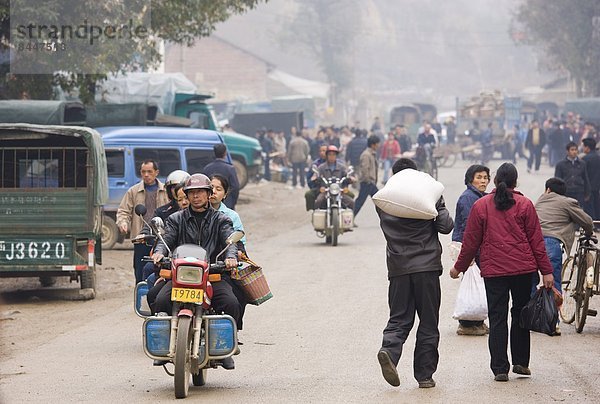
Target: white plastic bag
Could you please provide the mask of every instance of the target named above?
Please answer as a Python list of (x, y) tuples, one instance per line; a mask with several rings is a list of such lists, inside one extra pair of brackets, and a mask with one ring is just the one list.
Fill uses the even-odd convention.
[(453, 318), (458, 320), (481, 321), (485, 320), (488, 315), (488, 311), (486, 294), (484, 280), (481, 276), (479, 267), (475, 264), (470, 266), (463, 275), (457, 296)]
[(411, 169), (405, 169), (392, 176), (383, 188), (373, 195), (372, 199), (376, 206), (383, 210), (386, 213), (396, 217), (405, 218), (430, 220), (436, 218), (438, 214), (436, 204), (444, 190), (444, 186), (429, 175), (425, 173)]

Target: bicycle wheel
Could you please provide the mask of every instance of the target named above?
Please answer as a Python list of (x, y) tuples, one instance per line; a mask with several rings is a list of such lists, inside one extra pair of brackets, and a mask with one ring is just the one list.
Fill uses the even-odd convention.
[(589, 299), (591, 295), (592, 289), (587, 287), (586, 282), (586, 274), (588, 267), (595, 265), (595, 253), (587, 251), (578, 267), (577, 282), (576, 301), (575, 324), (577, 333), (581, 333), (585, 325), (589, 306)]
[(575, 292), (577, 280), (576, 270), (577, 266), (574, 258), (570, 255), (564, 263), (562, 267), (561, 280), (563, 303), (559, 312), (562, 321), (567, 324), (571, 324), (575, 318), (575, 307), (576, 305)]

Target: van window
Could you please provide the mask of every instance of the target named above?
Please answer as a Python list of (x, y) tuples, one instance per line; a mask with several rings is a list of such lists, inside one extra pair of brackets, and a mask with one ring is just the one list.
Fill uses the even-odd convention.
[(187, 171), (191, 174), (198, 173), (202, 172), (206, 165), (214, 160), (214, 154), (212, 150), (207, 150), (189, 149), (185, 151), (187, 166)]
[(154, 160), (158, 165), (162, 176), (166, 176), (170, 173), (175, 170), (181, 169), (181, 160), (179, 151), (175, 149), (156, 149), (136, 148), (134, 151), (134, 155), (136, 176), (140, 178), (140, 168), (143, 161), (148, 160)]
[(124, 155), (124, 151), (118, 150), (106, 150), (107, 168), (109, 178), (110, 177), (124, 177), (125, 173)]

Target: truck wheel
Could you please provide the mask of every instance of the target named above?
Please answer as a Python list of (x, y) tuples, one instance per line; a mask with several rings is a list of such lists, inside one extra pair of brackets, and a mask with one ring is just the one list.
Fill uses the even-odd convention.
[(108, 216), (103, 215), (102, 230), (102, 249), (105, 250), (111, 249), (118, 240), (119, 238), (119, 230), (114, 220)]
[(81, 289), (95, 289), (95, 267), (92, 267), (87, 270), (83, 271), (81, 271), (80, 279), (80, 283)]
[(236, 171), (237, 176), (240, 184), (240, 189), (244, 188), (247, 185), (248, 181), (248, 174), (247, 169), (243, 162), (233, 159), (232, 163)]

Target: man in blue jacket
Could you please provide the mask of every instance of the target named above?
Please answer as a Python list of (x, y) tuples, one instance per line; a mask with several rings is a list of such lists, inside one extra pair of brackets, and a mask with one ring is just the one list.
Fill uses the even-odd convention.
[(201, 172), (210, 178), (215, 174), (222, 175), (229, 183), (230, 189), (224, 201), (223, 201), (228, 208), (234, 210), (239, 196), (240, 186), (235, 168), (226, 160), (227, 154), (227, 148), (225, 144), (215, 144), (213, 148), (215, 160), (207, 165), (205, 167)]

